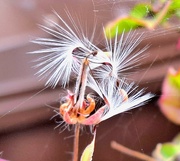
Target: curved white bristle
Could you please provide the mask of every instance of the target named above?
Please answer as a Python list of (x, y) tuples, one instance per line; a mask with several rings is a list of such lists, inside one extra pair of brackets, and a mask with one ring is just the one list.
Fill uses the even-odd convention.
[[(154, 95), (150, 93), (144, 94), (144, 89), (139, 90), (138, 92), (137, 87), (138, 86), (135, 86), (133, 82), (129, 84), (124, 80), (121, 80), (120, 86), (117, 87), (115, 81), (107, 81), (106, 83), (102, 82), (101, 83), (99, 87), (101, 88), (102, 93), (107, 100), (108, 104), (106, 104), (107, 108), (107, 111), (101, 119), (101, 121), (103, 121), (109, 118), (119, 114), (123, 112), (127, 111), (140, 106), (144, 104), (150, 99), (153, 97), (154, 97)], [(122, 90), (124, 90), (128, 97), (128, 99), (126, 100), (124, 100), (124, 96), (119, 92)]]
[[(102, 51), (90, 42), (78, 28), (73, 20), (69, 14), (67, 13), (70, 20), (73, 26), (75, 31), (73, 31), (65, 21), (55, 12), (54, 12), (57, 17), (58, 17), (62, 24), (62, 26), (51, 20), (48, 20), (51, 25), (51, 28), (44, 26), (40, 25), (40, 28), (50, 35), (52, 37), (50, 38), (38, 38), (31, 42), (44, 46), (44, 49), (38, 50), (30, 53), (33, 54), (42, 54), (44, 55), (35, 61), (39, 63), (38, 64), (34, 66), (40, 69), (37, 73), (41, 78), (46, 78), (47, 80), (46, 85), (54, 87), (59, 83), (64, 86), (69, 82), (70, 78), (70, 76), (72, 72), (78, 74), (80, 66), (81, 60), (86, 57), (87, 57), (87, 55), (94, 51)], [(81, 52), (78, 52), (78, 49), (81, 49)]]
[[(134, 82), (129, 83), (123, 78), (120, 80), (119, 81), (117, 86), (117, 79), (112, 77), (103, 81), (99, 82), (98, 82), (91, 76), (89, 76), (88, 79), (87, 86), (88, 86), (92, 89), (103, 99), (106, 104), (107, 109), (104, 115), (102, 116), (101, 121), (103, 121), (121, 113), (132, 109), (140, 106), (144, 104), (149, 100), (154, 97), (154, 95), (150, 93), (144, 94), (145, 90), (144, 89), (138, 90), (138, 86), (136, 86)], [(127, 94), (128, 99), (126, 100), (125, 101), (125, 97), (121, 92), (122, 89), (126, 95)]]
[(144, 53), (144, 52), (147, 48), (147, 46), (140, 50), (136, 49), (139, 44), (141, 41), (141, 39), (142, 35), (138, 36), (135, 33), (131, 32), (129, 32), (125, 37), (124, 32), (121, 36), (119, 40), (118, 37), (118, 32), (116, 32), (116, 36), (115, 36), (114, 40), (108, 40), (106, 36), (105, 35), (106, 43), (106, 49), (108, 53), (109, 60), (109, 64), (102, 65), (101, 67), (94, 71), (94, 77), (102, 80), (107, 79), (111, 78), (109, 77), (113, 77), (119, 79), (120, 79), (127, 76), (129, 74), (128, 71), (140, 65), (140, 61), (146, 57), (147, 55), (142, 54)]

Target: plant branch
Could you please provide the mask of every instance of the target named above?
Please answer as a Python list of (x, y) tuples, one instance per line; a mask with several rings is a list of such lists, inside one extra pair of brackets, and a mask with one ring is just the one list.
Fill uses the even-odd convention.
[(80, 128), (80, 124), (77, 123), (75, 126), (75, 132), (74, 143), (73, 156), (73, 161), (78, 161), (78, 157), (79, 147), (79, 136)]
[(161, 22), (167, 13), (172, 2), (170, 1), (172, 0), (167, 0), (167, 2), (165, 2), (165, 5), (161, 11), (161, 13), (160, 11), (156, 18), (155, 23), (154, 21), (153, 28), (155, 28), (160, 22), (161, 24)]
[(147, 155), (137, 151), (132, 150), (122, 145), (121, 145), (118, 143), (114, 141), (111, 142), (111, 147), (116, 150), (123, 153), (133, 157), (137, 158), (141, 160), (148, 161), (157, 161), (155, 159)]

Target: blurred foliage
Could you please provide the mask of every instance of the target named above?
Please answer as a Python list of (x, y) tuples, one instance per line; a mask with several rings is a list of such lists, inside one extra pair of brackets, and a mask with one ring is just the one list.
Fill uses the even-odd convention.
[(144, 27), (150, 30), (156, 29), (155, 28), (159, 25), (167, 26), (169, 25), (168, 23), (169, 19), (173, 16), (180, 18), (180, 0), (153, 0), (151, 4), (145, 3), (143, 3), (135, 5), (128, 15), (122, 17), (118, 17), (118, 18), (108, 23), (105, 28), (105, 33), (108, 38), (113, 38), (116, 34), (116, 33), (120, 34), (125, 31), (126, 32), (135, 29), (139, 27)]
[(169, 142), (161, 144), (160, 143), (158, 144), (157, 145), (154, 151), (153, 152), (153, 156), (156, 160), (161, 161), (175, 161), (179, 159), (180, 157), (180, 134), (178, 134), (173, 140), (172, 142)]
[(178, 90), (179, 90), (180, 93), (180, 70), (174, 74), (169, 75), (169, 79), (168, 77), (170, 83)]
[(170, 67), (165, 78), (163, 82), (162, 89), (162, 93), (161, 97), (160, 97), (158, 102), (160, 107), (161, 112), (165, 115), (164, 116), (174, 123), (180, 125), (180, 68), (179, 71), (174, 70), (176, 69), (171, 68)]

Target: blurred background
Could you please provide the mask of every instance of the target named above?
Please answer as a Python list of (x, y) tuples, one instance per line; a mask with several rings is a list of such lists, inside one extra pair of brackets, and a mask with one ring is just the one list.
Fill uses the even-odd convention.
[[(58, 20), (52, 13), (53, 9), (61, 16), (68, 21), (66, 13), (67, 9), (75, 18), (79, 18), (85, 25), (87, 21), (90, 29), (94, 28), (95, 17), (97, 21), (96, 27), (97, 29), (94, 42), (101, 47), (102, 37), (102, 26), (119, 15), (127, 13), (138, 1), (112, 0), (114, 1), (102, 0), (78, 0), (74, 1), (68, 0), (5, 0), (0, 0), (0, 152), (2, 152), (2, 158), (13, 161), (50, 161), (71, 160), (72, 156), (73, 142), (73, 127), (71, 131), (66, 130), (62, 132), (57, 127), (59, 118), (50, 118), (55, 115), (51, 107), (58, 108), (60, 98), (64, 91), (59, 87), (52, 89), (45, 89), (44, 84), (44, 80), (39, 81), (36, 75), (37, 69), (32, 68), (33, 62), (37, 57), (27, 53), (41, 48), (30, 42), (33, 38), (49, 36), (38, 28), (38, 24), (48, 25), (43, 18), (50, 18), (57, 22)], [(167, 30), (160, 28), (154, 31), (142, 30), (147, 36), (139, 46), (143, 46), (150, 44), (148, 51), (149, 56), (143, 63), (141, 70), (136, 73), (138, 74), (133, 76), (133, 80), (137, 82), (140, 87), (147, 87), (147, 90), (155, 93), (157, 97), (147, 105), (117, 116), (100, 124), (98, 128), (97, 138), (94, 156), (94, 161), (124, 160), (133, 161), (137, 160), (113, 150), (110, 146), (110, 142), (114, 140), (130, 148), (141, 152), (150, 155), (157, 143), (169, 141), (179, 132), (180, 127), (168, 121), (161, 113), (157, 104), (157, 100), (161, 93), (162, 82), (168, 68), (172, 66), (177, 70), (180, 66), (180, 52), (177, 48), (178, 39), (180, 38), (179, 29), (179, 21), (175, 21), (171, 28)], [(93, 136), (88, 132), (87, 127), (81, 132), (80, 143), (80, 153), (83, 149), (90, 141)]]

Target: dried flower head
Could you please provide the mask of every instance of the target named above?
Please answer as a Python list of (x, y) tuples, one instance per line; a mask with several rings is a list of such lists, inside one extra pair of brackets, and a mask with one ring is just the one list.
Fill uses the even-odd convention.
[[(132, 83), (128, 83), (125, 78), (127, 72), (130, 68), (134, 68), (144, 56), (142, 54), (145, 50), (145, 48), (141, 50), (135, 51), (135, 49), (140, 42), (141, 36), (136, 38), (135, 34), (129, 34), (124, 38), (124, 33), (118, 41), (117, 33), (114, 40), (108, 40), (105, 35), (106, 47), (106, 51), (103, 51), (96, 46), (89, 40), (88, 40), (74, 22), (72, 18), (70, 19), (74, 30), (70, 28), (68, 24), (55, 12), (54, 12), (61, 22), (62, 26), (53, 21), (49, 20), (52, 28), (40, 26), (44, 31), (51, 35), (52, 38), (38, 38), (32, 42), (45, 46), (47, 48), (32, 52), (34, 54), (45, 54), (37, 60), (38, 64), (35, 66), (40, 68), (37, 74), (43, 77), (49, 78), (45, 84), (54, 87), (59, 83), (65, 87), (70, 80), (70, 76), (74, 73), (77, 77), (75, 90), (68, 93), (66, 102), (60, 106), (60, 114), (66, 123), (70, 124), (74, 124), (78, 123), (88, 125), (94, 125), (113, 116), (136, 107), (142, 104), (153, 96), (150, 94), (143, 95), (143, 90), (137, 91), (137, 87)], [(97, 107), (95, 100), (89, 93), (85, 98), (85, 91), (87, 86), (97, 93), (96, 97), (100, 97), (104, 102), (102, 107)], [(68, 16), (71, 17), (69, 14), (68, 12)]]
[[(62, 24), (60, 25), (53, 21), (49, 20), (53, 28), (42, 26), (41, 27), (45, 32), (49, 33), (52, 38), (38, 38), (32, 42), (45, 46), (45, 48), (31, 53), (36, 54), (45, 54), (37, 60), (38, 64), (35, 66), (40, 68), (38, 73), (40, 76), (48, 78), (46, 85), (54, 87), (59, 83), (65, 87), (69, 83), (72, 73), (76, 76), (76, 80), (75, 87), (73, 91), (68, 90), (65, 103), (60, 104), (59, 113), (65, 123), (79, 126), (80, 125), (92, 125), (94, 127), (101, 122), (110, 118), (118, 114), (139, 106), (143, 104), (148, 100), (154, 96), (150, 93), (144, 95), (144, 90), (137, 91), (137, 87), (133, 82), (129, 83), (126, 78), (127, 72), (130, 69), (135, 67), (144, 56), (143, 53), (145, 48), (137, 51), (135, 50), (140, 41), (140, 37), (134, 37), (136, 36), (129, 33), (125, 38), (123, 34), (119, 40), (116, 33), (115, 40), (107, 40), (106, 35), (105, 37), (106, 47), (104, 51), (100, 49), (84, 36), (83, 32), (78, 27), (68, 12), (68, 17), (70, 18), (73, 28), (72, 30), (67, 23), (55, 12), (55, 15), (58, 17)], [(90, 145), (90, 152), (85, 151), (82, 155), (85, 159), (87, 154), (90, 161), (93, 152), (92, 147), (94, 147), (94, 141)], [(95, 95), (86, 92), (87, 87), (91, 88)], [(101, 105), (96, 101), (101, 99), (102, 101)], [(78, 160), (76, 156), (74, 160)], [(94, 139), (95, 141), (95, 133), (94, 135)]]

